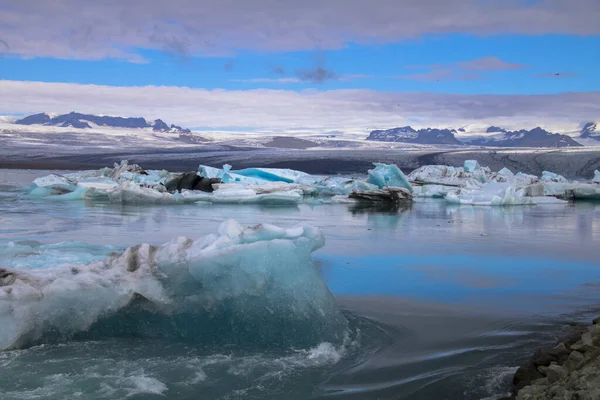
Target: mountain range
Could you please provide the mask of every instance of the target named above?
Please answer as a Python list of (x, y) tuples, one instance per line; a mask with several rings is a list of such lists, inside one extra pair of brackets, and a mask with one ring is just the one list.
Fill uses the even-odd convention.
[[(435, 129), (429, 128), (416, 130), (410, 126), (406, 126), (384, 130), (373, 130), (366, 140), (375, 141), (402, 142), (420, 144), (461, 145), (469, 145), (503, 147), (574, 147), (582, 145), (570, 136), (556, 133), (549, 132), (539, 127), (529, 130), (523, 129), (516, 131), (511, 131), (495, 126), (491, 126), (486, 129), (484, 135), (457, 138), (455, 134), (466, 133), (465, 128), (453, 129)], [(600, 141), (600, 129), (597, 129), (597, 123), (586, 123), (578, 136), (583, 139), (594, 139)]]
[(180, 133), (188, 134), (192, 131), (173, 124), (169, 125), (160, 119), (149, 122), (140, 117), (134, 118), (130, 118), (107, 116), (99, 116), (72, 112), (52, 117), (45, 113), (34, 114), (15, 121), (15, 124), (26, 125), (42, 125), (49, 126), (70, 127), (78, 129), (91, 129), (93, 125), (103, 127), (126, 128), (151, 128), (155, 132)]

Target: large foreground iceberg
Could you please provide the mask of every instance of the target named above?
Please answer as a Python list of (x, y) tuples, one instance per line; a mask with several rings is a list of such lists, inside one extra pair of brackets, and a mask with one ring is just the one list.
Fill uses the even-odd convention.
[(311, 253), (324, 245), (324, 238), (318, 229), (308, 225), (300, 225), (287, 229), (269, 225), (244, 227), (232, 219), (221, 224), (217, 233), (196, 240), (178, 238), (159, 246), (141, 244), (102, 260), (83, 264), (64, 264), (44, 269), (0, 269), (0, 349), (22, 348), (37, 343), (66, 340), (72, 338), (92, 338), (109, 336), (182, 338), (204, 343), (224, 343), (248, 346), (312, 346), (324, 341), (336, 343), (343, 341), (347, 322), (311, 260)]

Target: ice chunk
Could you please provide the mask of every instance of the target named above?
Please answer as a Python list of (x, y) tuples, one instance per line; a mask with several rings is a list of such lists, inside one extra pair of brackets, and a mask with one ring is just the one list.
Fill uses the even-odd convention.
[(248, 168), (246, 169), (233, 171), (237, 175), (259, 179), (266, 182), (280, 182), (293, 183), (304, 177), (309, 176), (309, 174), (299, 171), (288, 169), (255, 168)]
[(542, 196), (538, 197), (533, 197), (529, 195), (532, 191), (531, 187), (515, 186), (510, 183), (506, 183), (491, 181), (478, 189), (474, 190), (468, 190), (462, 189), (456, 192), (451, 192), (446, 195), (446, 202), (453, 204), (459, 204), (483, 206), (513, 206), (518, 205), (555, 204), (565, 204), (566, 202), (552, 197), (549, 199)]
[(225, 164), (221, 170), (211, 167), (201, 165), (199, 168), (199, 173), (202, 177), (211, 178), (219, 178), (224, 183), (235, 183), (251, 185), (259, 185), (268, 182), (265, 180), (251, 177), (247, 177), (242, 175), (237, 174), (231, 171), (231, 165)]
[(398, 165), (390, 164), (374, 163), (376, 168), (368, 171), (369, 176), (367, 180), (368, 183), (375, 185), (380, 189), (387, 187), (397, 187), (404, 188), (412, 192), (412, 187), (408, 179), (404, 174), (397, 166)]
[(573, 189), (573, 196), (575, 199), (590, 200), (600, 200), (600, 186), (595, 184), (578, 184)]
[(86, 178), (78, 182), (77, 186), (89, 188), (93, 188), (97, 190), (101, 190), (105, 191), (109, 190), (114, 189), (120, 184), (114, 180), (110, 178), (102, 177), (96, 178)]
[(300, 178), (298, 182), (303, 186), (305, 195), (324, 196), (332, 196), (347, 195), (355, 191), (360, 190), (364, 191), (377, 190), (378, 186), (369, 183), (364, 181), (340, 176), (327, 177), (323, 177), (307, 176), (309, 177)]
[(463, 193), (459, 192), (455, 193), (449, 193), (446, 197), (446, 201), (451, 204), (457, 204), (483, 206), (525, 205), (530, 205), (535, 204), (532, 197), (525, 196), (524, 189), (511, 186), (496, 191), (486, 187), (486, 190), (475, 191), (468, 193)]
[(464, 187), (468, 186), (475, 187), (480, 186), (491, 178), (491, 170), (487, 167), (481, 167), (477, 169), (472, 173), (467, 172), (461, 167), (456, 167), (440, 165), (428, 165), (418, 168), (409, 174), (408, 178), (412, 181), (424, 184), (429, 184), (448, 185), (460, 187)]
[(302, 191), (298, 190), (266, 191), (255, 190), (251, 188), (239, 185), (235, 185), (236, 187), (223, 189), (219, 188), (212, 193), (197, 192), (189, 191), (183, 191), (181, 195), (188, 202), (192, 201), (197, 202), (207, 202), (219, 204), (259, 204), (282, 205), (294, 205), (300, 203), (303, 197)]
[(498, 175), (513, 176), (514, 176), (514, 173), (509, 169), (505, 167), (498, 171)]
[(156, 188), (150, 188), (141, 186), (133, 182), (123, 182), (118, 186), (106, 191), (110, 201), (115, 203), (138, 204), (173, 204), (183, 202), (183, 198), (179, 193), (173, 194), (167, 193)]
[(54, 174), (50, 174), (50, 175), (34, 179), (33, 183), (38, 187), (53, 187), (70, 188), (73, 186), (73, 182), (63, 176), (58, 175)]
[(543, 171), (540, 180), (546, 182), (550, 182), (567, 183), (568, 181), (567, 179), (562, 176), (552, 172), (547, 171)]
[(258, 345), (308, 347), (325, 341), (339, 343), (343, 340), (347, 323), (311, 260), (311, 253), (324, 245), (324, 237), (318, 229), (307, 225), (300, 225), (287, 229), (266, 225), (244, 227), (234, 221), (226, 221), (216, 233), (196, 240), (177, 238), (161, 246), (140, 245), (130, 248), (119, 254), (86, 264), (64, 264), (44, 269), (0, 269), (0, 349), (20, 348), (47, 341), (66, 340), (74, 336), (81, 338), (96, 338), (116, 335), (138, 337), (170, 337), (187, 338), (196, 342), (213, 342), (254, 346)]
[(592, 181), (596, 183), (600, 183), (600, 172), (599, 170), (595, 170), (594, 175), (594, 177)]
[(434, 198), (444, 198), (448, 193), (457, 191), (457, 188), (449, 186), (439, 185), (425, 185), (421, 186), (413, 186), (413, 196), (419, 198), (417, 197)]
[(222, 176), (219, 176), (222, 170), (213, 167), (201, 165), (199, 167), (198, 174), (203, 177), (210, 178), (222, 178)]
[(476, 160), (465, 160), (464, 163), (463, 168), (465, 172), (472, 173), (476, 170), (481, 168), (479, 164)]

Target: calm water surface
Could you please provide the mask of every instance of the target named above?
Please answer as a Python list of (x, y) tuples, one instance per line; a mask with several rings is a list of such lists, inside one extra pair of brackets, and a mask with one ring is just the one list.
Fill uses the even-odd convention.
[[(59, 263), (99, 259), (110, 252), (140, 243), (161, 244), (177, 236), (198, 237), (215, 232), (219, 224), (230, 217), (250, 226), (264, 222), (286, 227), (302, 221), (322, 228), (328, 243), (313, 255), (315, 263), (350, 323), (352, 334), (344, 348), (289, 349), (216, 347), (197, 343), (129, 338), (74, 341), (0, 353), (0, 399), (307, 399), (311, 398), (356, 399), (493, 399), (507, 392), (512, 373), (530, 352), (569, 331), (566, 322), (588, 320), (600, 310), (600, 204), (587, 203), (565, 206), (512, 207), (492, 208), (446, 205), (439, 201), (418, 202), (408, 209), (395, 210), (358, 207), (351, 205), (307, 204), (291, 207), (230, 206), (222, 205), (136, 206), (78, 201), (56, 202), (23, 199), (23, 187), (45, 172), (0, 170), (0, 264), (15, 268), (28, 268), (31, 262)], [(7, 252), (11, 244), (24, 241), (32, 250), (21, 258)]]

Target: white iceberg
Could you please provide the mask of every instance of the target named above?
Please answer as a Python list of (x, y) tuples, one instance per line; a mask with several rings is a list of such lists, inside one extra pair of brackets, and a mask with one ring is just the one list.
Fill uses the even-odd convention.
[(472, 172), (466, 172), (463, 167), (456, 167), (441, 165), (428, 165), (419, 168), (410, 173), (408, 177), (410, 181), (422, 184), (426, 184), (443, 185), (459, 187), (477, 187), (490, 180), (492, 175), (490, 169), (486, 167), (481, 167)]
[(544, 196), (535, 197), (529, 196), (527, 187), (519, 186), (515, 186), (509, 183), (504, 183), (492, 181), (475, 190), (462, 189), (456, 192), (451, 192), (446, 195), (446, 201), (451, 204), (473, 205), (480, 206), (501, 206), (524, 205), (549, 204), (564, 204), (567, 202), (553, 197), (542, 197)]
[(505, 167), (503, 167), (499, 172), (498, 170), (498, 175), (511, 176), (511, 177), (514, 176), (514, 173), (509, 169)]
[(311, 253), (324, 245), (324, 237), (318, 229), (308, 225), (300, 225), (287, 229), (265, 224), (247, 228), (231, 220), (221, 224), (217, 233), (194, 240), (179, 237), (161, 246), (141, 244), (99, 261), (65, 264), (43, 269), (0, 269), (0, 350), (20, 348), (50, 340), (118, 335), (141, 337), (177, 337), (200, 341), (218, 341), (254, 345), (311, 346), (325, 341), (339, 344), (345, 336), (347, 322), (311, 260)]
[(66, 178), (66, 177), (54, 174), (50, 174), (50, 175), (34, 179), (33, 184), (38, 187), (58, 187), (69, 188), (73, 186), (73, 182)]
[(568, 183), (568, 180), (562, 176), (558, 174), (548, 171), (543, 171), (540, 180), (544, 182)]
[(182, 191), (181, 195), (186, 202), (208, 202), (218, 204), (257, 204), (280, 205), (292, 205), (300, 203), (303, 198), (303, 193), (299, 190), (280, 190), (266, 191), (242, 186), (238, 187), (222, 189), (220, 188), (211, 193), (200, 192), (196, 191)]
[(594, 175), (594, 177), (592, 181), (596, 183), (600, 183), (600, 172), (599, 170), (595, 170)]

